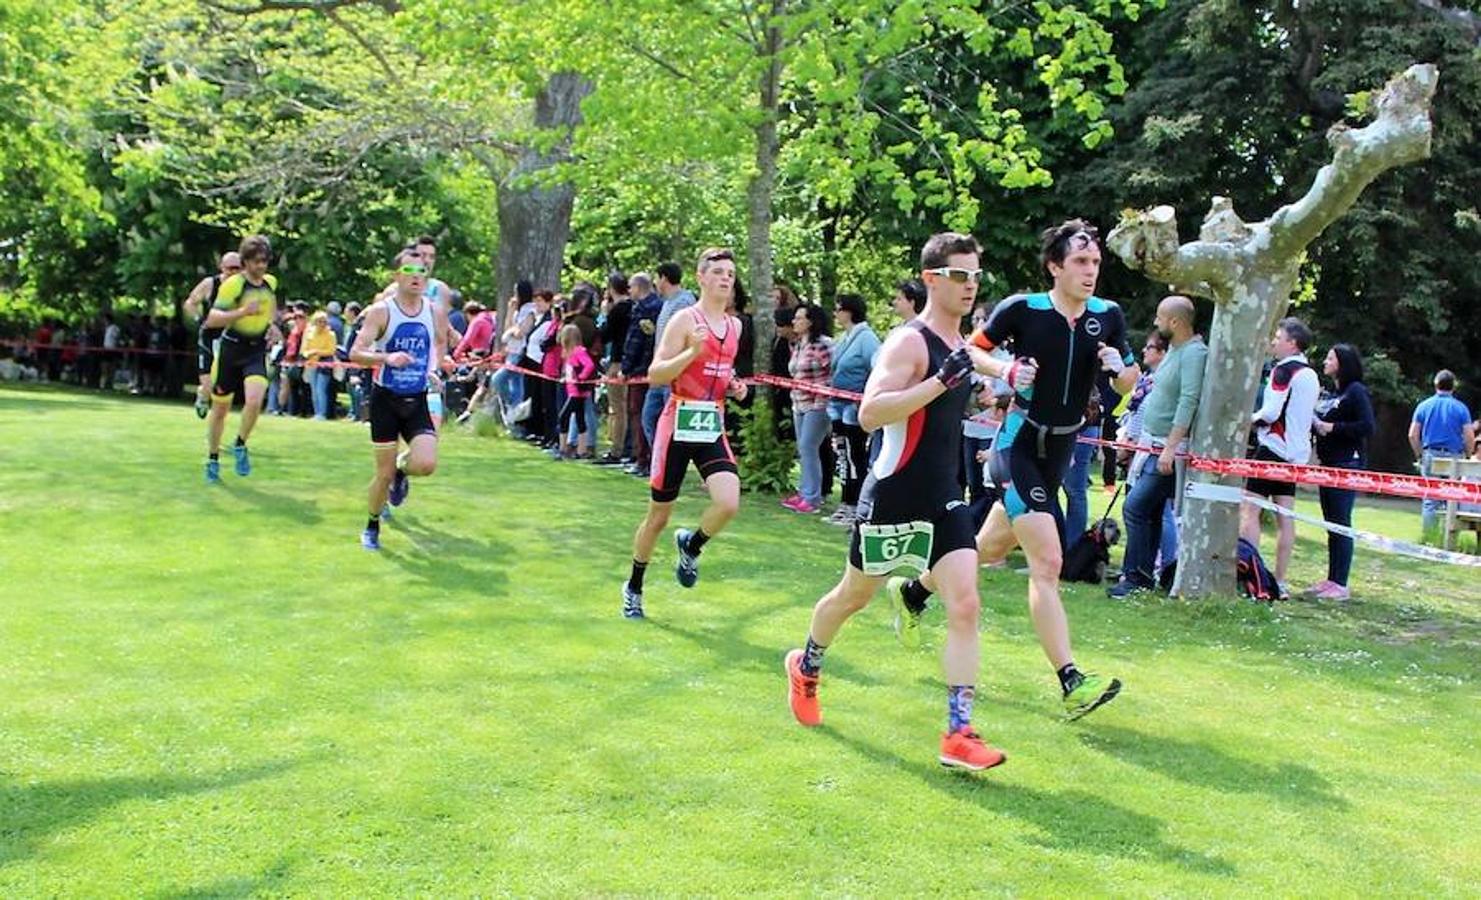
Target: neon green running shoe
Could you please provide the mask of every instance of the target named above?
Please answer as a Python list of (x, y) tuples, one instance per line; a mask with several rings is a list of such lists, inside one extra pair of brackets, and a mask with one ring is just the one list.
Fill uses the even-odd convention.
[(1099, 675), (1086, 673), (1078, 686), (1063, 698), (1063, 702), (1068, 720), (1075, 720), (1080, 718), (1115, 698), (1121, 689), (1121, 682), (1114, 678), (1108, 679)]
[(909, 579), (897, 576), (889, 579), (886, 583), (886, 592), (893, 615), (893, 624), (894, 632), (901, 645), (910, 650), (918, 650), (921, 646), (921, 614), (911, 611), (905, 604), (903, 590)]

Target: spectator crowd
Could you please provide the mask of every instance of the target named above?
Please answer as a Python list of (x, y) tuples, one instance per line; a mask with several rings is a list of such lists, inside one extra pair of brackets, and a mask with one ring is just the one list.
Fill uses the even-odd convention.
[[(554, 460), (617, 466), (632, 476), (648, 477), (654, 431), (669, 390), (644, 381), (659, 340), (674, 315), (697, 302), (677, 264), (668, 261), (649, 272), (612, 273), (602, 286), (582, 280), (560, 295), (519, 281), (501, 323), (493, 310), (451, 292), (448, 317), (460, 338), (440, 387), (444, 407), (462, 423), (484, 409), (519, 438), (538, 445)], [(1065, 478), (1060, 532), (1067, 560), (1075, 543), (1092, 538), (1088, 499), (1097, 455), (1102, 486), (1110, 494), (1124, 481), (1124, 553), (1109, 593), (1113, 598), (1170, 586), (1177, 559), (1180, 501), (1187, 441), (1197, 423), (1208, 355), (1190, 299), (1174, 295), (1163, 299), (1142, 345), (1142, 377), (1124, 398), (1103, 378), (1086, 414), (1084, 434), (1136, 446), (1134, 452), (1079, 443)], [(790, 388), (771, 388), (777, 437), (795, 449), (796, 488), (780, 504), (801, 516), (825, 513), (830, 524), (852, 526), (871, 457), (871, 439), (860, 426), (858, 400), (843, 395), (864, 390), (887, 328), (913, 317), (925, 306), (924, 286), (911, 279), (898, 284), (882, 324), (861, 295), (841, 293), (827, 306), (802, 300), (786, 283), (774, 288), (776, 338), (768, 353), (772, 372), (791, 377)], [(1281, 320), (1270, 343), (1270, 361), (1250, 422), (1250, 457), (1259, 460), (1358, 469), (1367, 467), (1367, 445), (1377, 426), (1360, 350), (1338, 342), (1314, 365), (1311, 329), (1294, 316)], [(179, 317), (105, 313), (78, 326), (47, 318), (32, 333), (0, 344), (0, 380), (38, 380), (172, 398), (194, 379), (193, 332)], [(371, 373), (348, 362), (364, 305), (293, 301), (278, 310), (278, 339), (269, 349), (267, 412), (284, 416), (363, 421)], [(963, 423), (962, 488), (979, 526), (1000, 494), (1003, 468), (992, 442), (1013, 400), (1007, 383), (980, 378), (973, 408)], [(1428, 476), (1439, 458), (1481, 456), (1473, 413), (1455, 396), (1456, 376), (1446, 369), (1432, 377), (1433, 394), (1415, 407), (1407, 437), (1419, 470)], [(1349, 599), (1353, 540), (1329, 531), (1327, 576), (1305, 590), (1313, 598)], [(750, 377), (756, 329), (739, 285), (729, 311), (742, 324), (736, 374)], [(1275, 578), (1284, 597), (1295, 533), (1294, 519), (1279, 515), (1273, 552)], [(1322, 486), (1318, 495), (1324, 520), (1352, 526), (1356, 492)], [(1254, 478), (1245, 489), (1287, 511), (1294, 507), (1296, 488), (1291, 482)], [(1241, 510), (1240, 537), (1259, 548), (1262, 510), (1247, 502)], [(745, 453), (739, 418), (754, 394), (727, 412), (726, 430), (737, 455)], [(1433, 532), (1442, 503), (1423, 501), (1422, 528)], [(971, 327), (981, 328), (992, 308), (985, 302), (974, 310)]]

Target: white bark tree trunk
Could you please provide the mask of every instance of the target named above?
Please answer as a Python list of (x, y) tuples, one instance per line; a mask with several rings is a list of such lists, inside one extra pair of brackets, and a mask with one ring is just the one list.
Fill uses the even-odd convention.
[[(1375, 120), (1360, 130), (1335, 125), (1327, 134), (1334, 160), (1320, 170), (1307, 194), (1260, 223), (1244, 224), (1226, 198), (1215, 197), (1196, 241), (1179, 246), (1174, 211), (1165, 206), (1126, 215), (1108, 237), (1106, 244), (1132, 268), (1140, 269), (1178, 292), (1210, 298), (1217, 304), (1209, 341), (1208, 366), (1190, 444), (1192, 454), (1217, 458), (1242, 457), (1263, 359), (1276, 323), (1286, 312), (1306, 247), (1329, 225), (1349, 209), (1365, 187), (1387, 169), (1428, 157), (1432, 125), (1429, 112), (1438, 74), (1433, 65), (1416, 65), (1390, 80), (1377, 99)], [(1185, 498), (1175, 594), (1194, 598), (1233, 593), (1238, 511), (1235, 505)], [(1190, 480), (1232, 483), (1229, 478), (1190, 472)]]

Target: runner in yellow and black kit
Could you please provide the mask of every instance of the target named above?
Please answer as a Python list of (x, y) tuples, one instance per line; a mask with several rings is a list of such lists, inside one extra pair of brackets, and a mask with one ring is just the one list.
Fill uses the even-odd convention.
[(266, 353), (269, 340), (276, 339), (277, 331), (273, 323), (276, 311), (276, 278), (266, 272), (272, 255), (267, 237), (258, 235), (244, 239), (239, 250), (243, 271), (223, 280), (218, 288), (215, 303), (203, 323), (204, 328), (221, 328), (222, 332), (212, 375), (212, 407), (208, 423), (208, 459), (206, 466), (206, 483), (220, 483), (219, 450), (226, 417), (234, 397), (239, 391), (244, 396), (238, 435), (233, 448), (236, 474), (245, 477), (252, 471), (246, 444), (262, 408), (268, 382), (266, 374)]

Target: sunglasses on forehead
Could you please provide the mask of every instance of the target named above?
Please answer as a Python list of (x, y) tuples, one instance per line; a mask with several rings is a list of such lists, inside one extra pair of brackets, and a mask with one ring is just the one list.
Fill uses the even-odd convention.
[(983, 269), (969, 269), (957, 267), (940, 267), (926, 270), (927, 273), (943, 277), (956, 284), (975, 283), (981, 283), (983, 273)]
[(397, 270), (400, 274), (419, 275), (424, 275), (429, 271), (425, 265), (417, 263), (407, 263), (400, 266)]
[(724, 260), (734, 261), (734, 257), (731, 251), (727, 250), (717, 250), (706, 253), (702, 255), (701, 261), (705, 263)]

